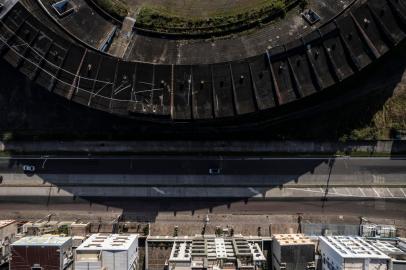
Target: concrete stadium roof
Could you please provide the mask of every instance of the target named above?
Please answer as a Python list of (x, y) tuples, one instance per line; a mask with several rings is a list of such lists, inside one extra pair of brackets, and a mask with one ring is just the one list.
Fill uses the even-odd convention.
[(69, 40), (64, 38), (65, 33), (57, 24), (43, 23), (50, 20), (48, 13), (42, 12), (37, 0), (24, 0), (16, 4), (4, 14), (0, 22), (0, 52), (4, 59), (20, 72), (42, 87), (67, 99), (91, 108), (122, 116), (159, 122), (179, 124), (200, 123), (223, 123), (230, 120), (255, 122), (255, 118), (304, 99), (317, 96), (324, 91), (340, 85), (345, 81), (359, 73), (401, 43), (406, 38), (406, 6), (404, 2), (393, 0), (370, 0), (358, 1), (343, 14), (304, 36), (263, 52), (259, 55), (236, 61), (194, 65), (176, 65), (154, 64), (123, 60), (100, 52), (73, 38)]

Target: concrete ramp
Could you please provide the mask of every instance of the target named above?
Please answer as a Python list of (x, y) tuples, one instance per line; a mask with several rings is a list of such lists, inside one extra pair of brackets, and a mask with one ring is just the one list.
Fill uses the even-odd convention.
[(116, 37), (111, 45), (109, 52), (111, 54), (117, 57), (122, 58), (123, 58), (131, 41), (133, 34), (133, 28), (136, 21), (134, 18), (130, 17), (126, 17), (123, 22), (121, 29), (116, 32)]

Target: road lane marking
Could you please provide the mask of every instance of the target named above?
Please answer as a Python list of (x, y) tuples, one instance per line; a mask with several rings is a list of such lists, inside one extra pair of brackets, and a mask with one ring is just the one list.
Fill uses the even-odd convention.
[(389, 194), (393, 197), (395, 197), (389, 189), (387, 186), (386, 188)]
[(380, 194), (378, 193), (374, 187), (372, 187), (373, 190), (378, 197), (381, 198)]
[(48, 158), (46, 157), (43, 162), (41, 167), (42, 167), (43, 170), (45, 167), (46, 161), (47, 163)]
[(248, 188), (252, 193), (257, 194), (261, 194), (259, 191), (251, 187)]
[(404, 188), (400, 188), (401, 191), (405, 198), (406, 198), (406, 194), (403, 189)]
[(153, 191), (154, 190), (159, 193), (163, 195), (167, 194), (165, 192), (165, 191), (162, 190), (156, 187), (153, 187)]
[[(334, 195), (344, 197), (361, 197), (358, 195), (354, 195), (356, 194), (338, 192), (334, 187), (334, 192), (329, 192), (329, 195)], [(311, 190), (300, 188), (286, 188), (288, 189), (300, 191), (315, 193), (325, 193), (315, 190)], [(373, 188), (373, 189), (378, 197), (381, 198), (387, 198), (385, 197), (381, 197), (377, 191)], [(363, 195), (363, 197), (367, 197), (363, 190), (360, 188), (359, 188)], [(400, 197), (396, 197), (392, 195), (392, 198), (402, 198)], [(405, 196), (406, 198), (406, 196), (405, 192), (402, 191)], [(345, 191), (348, 192), (348, 190)]]
[(309, 190), (308, 188), (304, 189), (300, 188), (287, 188), (290, 189), (299, 191), (303, 191), (315, 193), (320, 193), (322, 192), (315, 190), (317, 191), (313, 190)]
[(362, 188), (360, 187), (358, 187), (358, 188), (364, 197), (366, 197), (366, 195)]

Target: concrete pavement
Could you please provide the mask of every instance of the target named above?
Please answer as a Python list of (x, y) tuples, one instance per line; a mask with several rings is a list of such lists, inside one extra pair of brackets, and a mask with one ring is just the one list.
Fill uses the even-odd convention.
[[(0, 157), (0, 164), (0, 216), (13, 218), (24, 217), (37, 217), (47, 213), (57, 213), (62, 217), (79, 217), (95, 219), (102, 217), (113, 217), (119, 214), (144, 220), (153, 221), (159, 213), (203, 213), (243, 215), (262, 214), (270, 215), (279, 214), (293, 215), (300, 213), (320, 215), (366, 216), (404, 220), (406, 208), (406, 157), (388, 158), (371, 158), (323, 157), (301, 158), (253, 156), (194, 156), (128, 156), (106, 157), (70, 156), (34, 156)], [(22, 170), (23, 165), (36, 165), (36, 173), (26, 175)], [(209, 175), (209, 168), (221, 168), (221, 175)]]
[(233, 140), (200, 141), (196, 140), (165, 140), (161, 141), (153, 140), (145, 140), (141, 141), (104, 141), (19, 141), (15, 142), (11, 141), (0, 141), (0, 151), (19, 153), (53, 153), (57, 152), (61, 153), (106, 153), (115, 154), (120, 153), (124, 154), (133, 153), (139, 154), (148, 153), (155, 153), (159, 154), (170, 153), (236, 153), (244, 154), (248, 153), (261, 154), (277, 153), (306, 154), (334, 154), (338, 152), (344, 153), (347, 152), (351, 153), (358, 152), (366, 154), (370, 153), (387, 154), (406, 154), (406, 141), (358, 141), (336, 142), (302, 141), (267, 141), (259, 140), (255, 141)]
[[(78, 197), (95, 198), (121, 197), (126, 198), (248, 198), (272, 200), (291, 200), (317, 198), (338, 199), (347, 198), (353, 200), (385, 199), (402, 200), (406, 199), (406, 159), (402, 157), (392, 158), (304, 157), (279, 157), (193, 156), (120, 156), (115, 157), (59, 156), (32, 156), (28, 157), (0, 157), (0, 173), (2, 177), (0, 195), (4, 200), (19, 200), (30, 197), (42, 202), (54, 198), (68, 202)], [(27, 174), (22, 171), (22, 165), (32, 165), (36, 167), (35, 173)], [(219, 168), (222, 172), (218, 175), (209, 175), (209, 168)]]

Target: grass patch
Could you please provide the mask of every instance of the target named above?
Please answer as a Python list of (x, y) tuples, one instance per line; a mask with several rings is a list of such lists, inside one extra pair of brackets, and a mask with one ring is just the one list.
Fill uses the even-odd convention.
[(386, 101), (381, 110), (375, 113), (370, 123), (361, 128), (355, 129), (348, 135), (343, 139), (360, 140), (383, 140), (392, 138), (397, 136), (397, 134), (406, 132), (406, 86), (401, 86), (394, 94), (393, 96)]
[(127, 16), (129, 12), (129, 8), (125, 2), (121, 0), (91, 0), (93, 1), (101, 8), (115, 18), (122, 20), (123, 19)]
[(286, 10), (289, 5), (298, 1), (286, 0), (266, 0), (263, 4), (251, 9), (241, 10), (231, 10), (225, 13), (212, 15), (207, 17), (188, 17), (180, 16), (160, 7), (149, 5), (145, 5), (141, 7), (137, 16), (137, 27), (148, 30), (161, 33), (182, 34), (205, 34), (232, 31), (251, 26), (256, 24), (260, 24), (277, 16), (284, 16)]

